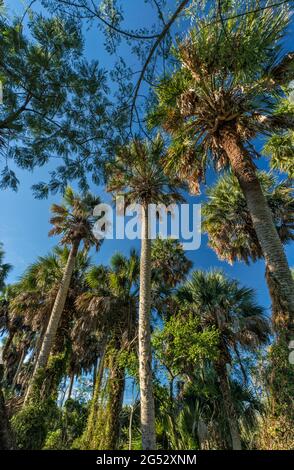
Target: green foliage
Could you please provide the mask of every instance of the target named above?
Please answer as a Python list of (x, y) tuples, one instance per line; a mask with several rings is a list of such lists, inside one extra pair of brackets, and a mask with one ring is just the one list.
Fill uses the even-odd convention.
[(80, 190), (88, 191), (88, 174), (96, 184), (100, 179), (105, 149), (117, 144), (114, 130), (116, 118), (110, 107), (106, 75), (97, 62), (88, 63), (83, 57), (84, 47), (81, 27), (78, 21), (68, 16), (58, 17), (55, 12), (50, 18), (32, 12), (27, 27), (19, 25), (19, 18), (11, 21), (0, 16), (1, 37), (0, 66), (0, 78), (3, 84), (4, 99), (0, 111), (0, 146), (7, 147), (5, 164), (1, 171), (0, 187), (17, 189), (19, 182), (12, 166), (30, 170), (45, 165), (58, 155), (62, 162), (57, 166), (51, 166), (49, 181), (40, 182), (32, 186), (35, 196), (40, 198), (47, 197), (50, 192), (64, 191), (69, 181), (77, 180)]
[(50, 399), (39, 402), (34, 402), (34, 404), (29, 404), (14, 416), (11, 421), (12, 428), (17, 449), (37, 450), (42, 448), (46, 438), (48, 431), (58, 417), (58, 410), (54, 401)]
[(171, 238), (165, 239), (158, 238), (152, 242), (151, 262), (152, 264), (152, 280), (154, 284), (159, 283), (161, 289), (172, 289), (185, 280), (188, 273), (192, 266), (192, 262), (188, 259), (181, 243), (177, 240)]
[(55, 235), (62, 235), (61, 244), (66, 244), (70, 245), (75, 242), (79, 244), (82, 241), (86, 250), (88, 250), (91, 246), (95, 246), (97, 250), (101, 245), (102, 241), (97, 239), (94, 235), (93, 230), (97, 217), (93, 215), (93, 211), (96, 205), (100, 203), (100, 198), (90, 193), (85, 193), (82, 195), (75, 193), (71, 187), (67, 186), (64, 193), (62, 205), (53, 204), (51, 207), (52, 216), (50, 222), (53, 226), (49, 233), (50, 236)]
[(70, 449), (74, 441), (82, 434), (86, 424), (87, 414), (87, 406), (69, 398), (65, 404), (59, 415), (59, 419), (54, 424), (55, 430), (48, 432), (43, 449), (47, 450)]
[(281, 337), (276, 339), (270, 349), (268, 359), (269, 363), (266, 372), (266, 381), (268, 384), (271, 400), (273, 410), (277, 416), (286, 415), (289, 421), (294, 423), (294, 365), (290, 363), (289, 356), (290, 352), (288, 343), (281, 334)]
[(148, 140), (144, 141), (137, 137), (127, 145), (119, 149), (114, 160), (107, 165), (108, 183), (107, 190), (117, 196), (124, 196), (125, 200), (125, 207), (133, 203), (145, 205), (153, 203), (156, 204), (162, 203), (168, 206), (169, 204), (183, 201), (183, 197), (179, 191), (183, 186), (176, 177), (169, 178), (165, 173), (162, 165), (162, 161), (166, 151), (163, 138), (159, 134), (151, 141)]
[[(236, 177), (232, 173), (228, 173), (218, 179), (215, 185), (209, 187), (207, 191), (208, 199), (202, 208), (203, 220), (203, 229), (207, 232), (209, 240), (209, 244), (221, 260), (225, 260), (232, 264), (233, 262), (241, 260), (246, 262), (255, 261), (263, 256), (261, 250), (252, 222), (245, 198)], [(272, 213), (274, 222), (282, 242), (287, 243), (294, 239), (294, 222), (293, 218), (294, 208), (292, 191), (289, 184), (284, 182), (280, 182), (271, 174), (264, 172), (259, 172), (258, 176), (262, 189)]]
[(62, 431), (61, 429), (57, 429), (57, 430), (49, 432), (46, 439), (43, 449), (46, 450), (64, 450), (67, 448), (63, 446), (62, 437)]
[(270, 158), (270, 165), (273, 170), (277, 170), (287, 174), (292, 180), (294, 177), (294, 132), (289, 132), (282, 135), (273, 135), (267, 142), (263, 149), (264, 154)]
[(139, 380), (139, 371), (138, 373), (139, 367), (138, 358), (137, 354), (134, 350), (130, 351), (126, 350), (122, 350), (119, 354), (117, 359), (119, 367), (124, 368), (129, 376), (136, 379), (138, 382)]
[(193, 369), (197, 364), (202, 363), (205, 359), (214, 360), (218, 357), (219, 331), (213, 326), (208, 328), (203, 331), (200, 324), (200, 318), (190, 314), (184, 318), (179, 315), (170, 318), (165, 324), (163, 330), (157, 330), (153, 336), (153, 343), (158, 359), (172, 371), (175, 376), (185, 372), (183, 371)]

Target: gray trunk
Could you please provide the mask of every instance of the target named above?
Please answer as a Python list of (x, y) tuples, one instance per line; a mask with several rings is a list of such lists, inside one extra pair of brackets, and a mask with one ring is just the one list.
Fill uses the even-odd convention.
[(73, 372), (70, 377), (70, 381), (68, 393), (67, 400), (71, 399), (72, 392), (75, 378), (75, 374)]
[(229, 383), (225, 364), (218, 364), (216, 367), (220, 384), (220, 387), (223, 398), (224, 408), (226, 413), (231, 436), (232, 448), (234, 450), (242, 450), (239, 428), (236, 413), (231, 394), (230, 385)]
[(252, 162), (251, 157), (236, 134), (232, 131), (228, 130), (224, 132), (222, 141), (223, 147), (230, 161), (233, 171), (237, 177), (247, 202), (248, 207), (256, 234), (264, 256), (268, 271), (272, 281), (276, 287), (276, 292), (285, 313), (285, 320), (284, 331), (287, 341), (294, 339), (294, 283), (284, 250), (276, 229), (271, 213), (256, 174), (256, 168)]
[(13, 379), (12, 384), (12, 389), (13, 391), (17, 383), (18, 376), (23, 364), (25, 357), (25, 348), (23, 348), (21, 354), (21, 355), (16, 372)]
[(75, 261), (79, 245), (79, 242), (74, 242), (70, 251), (61, 282), (53, 307), (49, 322), (43, 340), (41, 349), (36, 362), (32, 379), (25, 398), (25, 404), (28, 402), (34, 385), (35, 380), (40, 369), (45, 368), (47, 365), (50, 354), (59, 324), (66, 300), (71, 279), (75, 264)]
[(151, 239), (149, 238), (148, 207), (143, 207), (142, 212), (142, 232), (141, 249), (140, 272), (140, 288), (139, 311), (139, 368), (140, 390), (141, 414), (141, 422), (142, 442), (143, 450), (156, 450), (155, 415), (153, 390), (152, 373), (151, 331), (150, 327), (151, 305)]

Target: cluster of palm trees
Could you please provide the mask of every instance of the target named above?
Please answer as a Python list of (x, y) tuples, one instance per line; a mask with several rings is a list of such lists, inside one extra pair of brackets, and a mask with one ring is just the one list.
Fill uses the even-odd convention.
[[(109, 266), (92, 266), (88, 253), (92, 246), (99, 250), (101, 243), (93, 234), (94, 219), (93, 210), (100, 200), (90, 194), (78, 195), (69, 186), (65, 191), (63, 205), (52, 205), (51, 234), (60, 236), (60, 246), (29, 267), (17, 283), (5, 288), (4, 282), (10, 268), (0, 250), (0, 328), (6, 335), (3, 349), (4, 373), (2, 380), (7, 404), (1, 396), (1, 447), (103, 449), (132, 448), (155, 449), (159, 446), (176, 449), (195, 448), (229, 448), (237, 450), (267, 445), (284, 447), (279, 436), (256, 437), (258, 429), (266, 427), (264, 419), (283, 418), (289, 434), (294, 420), (293, 393), (293, 368), (288, 360), (288, 343), (294, 339), (294, 282), (283, 245), (294, 239), (294, 206), (291, 182), (293, 175), (293, 104), (287, 95), (293, 75), (293, 54), (282, 54), (281, 41), (290, 20), (285, 8), (268, 8), (251, 15), (236, 16), (227, 22), (213, 21), (210, 13), (174, 47), (175, 64), (169, 75), (159, 80), (147, 119), (150, 127), (162, 129), (151, 139), (135, 138), (120, 149), (105, 167), (108, 192), (124, 196), (126, 204), (141, 204), (141, 255), (132, 250), (128, 258), (119, 253), (114, 255)], [(209, 164), (223, 173), (207, 191), (203, 227), (208, 236), (210, 246), (221, 260), (249, 262), (264, 258), (267, 283), (272, 301), (272, 322), (256, 301), (254, 291), (241, 286), (218, 271), (190, 273), (191, 265), (179, 242), (172, 240), (150, 240), (149, 204), (183, 203), (186, 188), (198, 195)], [(79, 412), (67, 409), (78, 376), (93, 374), (92, 391), (84, 421), (69, 438), (64, 422)], [(254, 160), (258, 155), (254, 138), (269, 137), (265, 150), (272, 158), (272, 167), (288, 173), (288, 179), (282, 182), (271, 173), (258, 172)], [(132, 377), (140, 396), (131, 407), (125, 405), (126, 379)], [(67, 402), (60, 405), (61, 385), (64, 378), (68, 384)], [(160, 324), (154, 333), (153, 314)], [(287, 437), (287, 447), (293, 443), (293, 434)], [(169, 384), (160, 379), (162, 368)], [(271, 342), (271, 352), (266, 355), (266, 346)]]

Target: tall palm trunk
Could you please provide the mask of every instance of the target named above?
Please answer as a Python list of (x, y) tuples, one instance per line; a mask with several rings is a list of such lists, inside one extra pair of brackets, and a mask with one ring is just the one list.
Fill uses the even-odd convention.
[(68, 394), (67, 399), (68, 401), (71, 397), (74, 383), (75, 378), (75, 374), (72, 372), (70, 376), (70, 380)]
[(285, 336), (282, 334), (286, 331), (288, 323), (288, 317), (287, 312), (284, 311), (284, 306), (279, 294), (278, 286), (276, 284), (275, 279), (269, 269), (267, 265), (266, 266), (265, 276), (270, 296), (272, 305), (271, 304), (272, 316), (272, 320), (273, 328), (277, 336)]
[(26, 352), (26, 350), (24, 346), (23, 349), (22, 348), (20, 359), (18, 364), (17, 369), (13, 378), (12, 385), (12, 390), (14, 390), (17, 383), (18, 376), (23, 364), (25, 358)]
[(4, 359), (7, 355), (9, 351), (9, 349), (11, 345), (13, 340), (16, 333), (16, 330), (12, 330), (14, 331), (10, 332), (5, 344), (2, 351), (2, 356)]
[(8, 450), (12, 449), (12, 444), (11, 431), (8, 416), (6, 407), (4, 397), (2, 390), (2, 380), (4, 371), (4, 367), (3, 364), (0, 364), (0, 450)]
[(256, 169), (252, 161), (249, 153), (244, 147), (236, 133), (233, 129), (227, 129), (223, 131), (222, 140), (222, 145), (229, 159), (232, 169), (238, 180), (241, 188), (244, 194), (256, 234), (263, 253), (268, 270), (272, 280), (276, 285), (278, 295), (287, 319), (287, 341), (293, 340), (294, 330), (294, 283), (284, 250), (273, 220), (272, 215), (265, 198), (259, 181), (256, 173)]
[(47, 315), (44, 320), (43, 323), (41, 330), (41, 331), (37, 340), (34, 353), (33, 356), (33, 360), (36, 365), (36, 363), (37, 361), (41, 350), (44, 338), (48, 325), (50, 317), (50, 315)]
[(125, 384), (125, 370), (117, 364), (116, 358), (114, 358), (114, 363), (113, 363), (110, 371), (109, 384), (107, 423), (105, 437), (105, 443), (103, 446), (104, 449), (109, 450), (116, 450), (118, 447), (118, 442), (120, 430), (120, 417), (123, 403), (123, 399)]
[(217, 372), (220, 385), (220, 389), (223, 397), (224, 408), (227, 416), (230, 432), (233, 450), (242, 450), (240, 435), (236, 413), (232, 397), (226, 368), (226, 364), (219, 362), (216, 366), (216, 372)]
[(42, 369), (46, 367), (56, 334), (56, 333), (64, 307), (66, 300), (71, 279), (75, 264), (75, 261), (79, 245), (79, 239), (73, 242), (65, 268), (59, 289), (55, 300), (50, 318), (43, 341), (41, 349), (36, 362), (32, 379), (29, 387), (28, 388), (24, 403), (26, 404), (30, 398), (33, 388), (35, 380), (40, 369)]
[(94, 396), (95, 388), (96, 379), (98, 367), (98, 356), (95, 360), (94, 366), (93, 369), (93, 381), (92, 392), (92, 396)]
[(140, 271), (140, 289), (139, 312), (139, 368), (140, 390), (141, 416), (141, 422), (142, 442), (143, 450), (152, 450), (156, 449), (155, 420), (154, 398), (153, 394), (152, 371), (151, 333), (150, 323), (151, 309), (151, 241), (149, 234), (148, 205), (142, 208), (142, 233), (141, 248)]
[(95, 379), (95, 383), (93, 396), (92, 400), (88, 419), (86, 429), (83, 436), (84, 447), (88, 450), (96, 448), (96, 442), (94, 442), (95, 436), (95, 432), (99, 418), (98, 414), (99, 410), (100, 395), (102, 382), (104, 373), (105, 361), (106, 351), (107, 339), (105, 338), (102, 345), (97, 374)]

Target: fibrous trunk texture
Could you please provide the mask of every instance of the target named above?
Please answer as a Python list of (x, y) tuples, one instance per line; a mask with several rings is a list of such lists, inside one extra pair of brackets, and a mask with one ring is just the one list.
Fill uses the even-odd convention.
[(110, 371), (109, 384), (109, 390), (107, 412), (107, 422), (104, 448), (108, 450), (114, 450), (118, 448), (118, 444), (120, 431), (120, 418), (122, 409), (125, 384), (125, 370), (117, 364), (113, 363)]
[(227, 374), (226, 365), (222, 363), (218, 363), (216, 367), (220, 385), (220, 389), (222, 394), (225, 412), (226, 412), (231, 437), (232, 445), (232, 450), (242, 450), (238, 421), (232, 397), (231, 392), (230, 386)]
[(256, 173), (256, 169), (249, 153), (245, 148), (234, 130), (227, 130), (223, 132), (222, 145), (229, 159), (233, 171), (237, 178), (246, 199), (247, 204), (257, 236), (267, 267), (268, 273), (276, 287), (276, 294), (279, 298), (280, 305), (282, 305), (284, 314), (283, 328), (280, 332), (289, 343), (294, 337), (294, 283), (284, 250), (273, 220), (271, 212), (269, 208)]
[(140, 289), (139, 312), (139, 368), (140, 390), (141, 418), (142, 445), (144, 450), (152, 450), (156, 449), (155, 423), (155, 415), (153, 389), (152, 374), (151, 330), (150, 326), (151, 308), (151, 240), (149, 236), (148, 206), (142, 208), (142, 232), (141, 249), (140, 272)]

